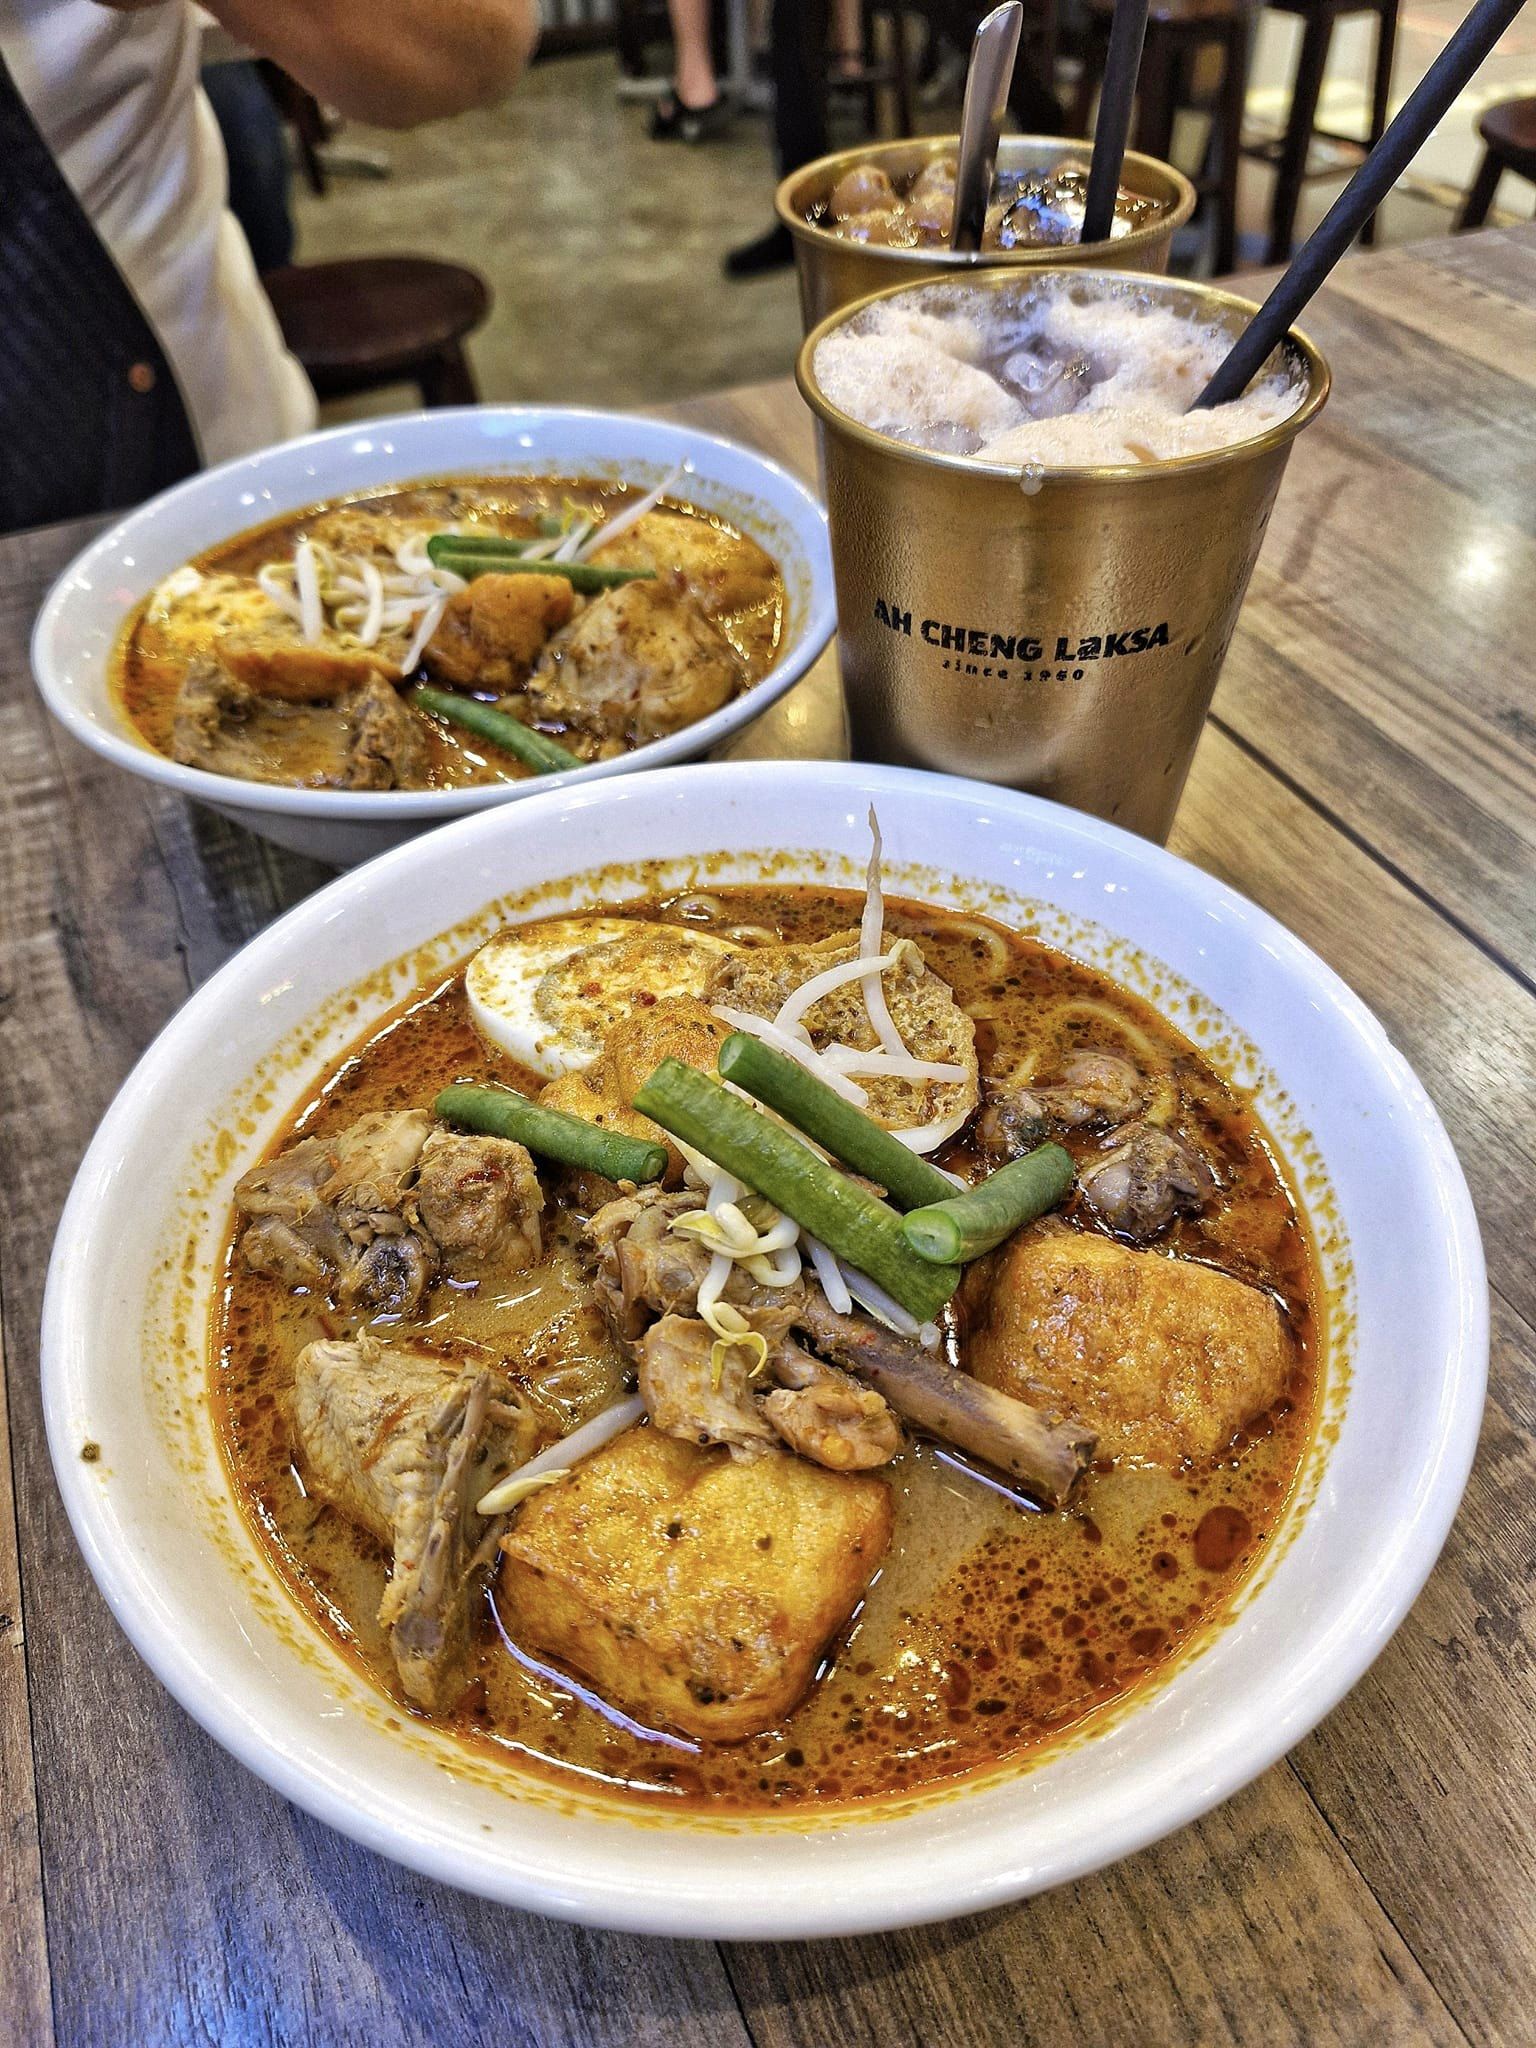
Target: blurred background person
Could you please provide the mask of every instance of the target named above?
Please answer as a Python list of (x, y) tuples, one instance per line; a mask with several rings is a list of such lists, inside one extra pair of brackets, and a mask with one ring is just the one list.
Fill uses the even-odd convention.
[[(227, 205), (227, 163), (214, 115), (198, 82), (202, 25), (187, 0), (0, 0), (0, 301), (7, 307), (7, 346), (0, 354), (0, 529), (127, 506), (197, 468), (306, 431), (315, 421), (314, 393), (284, 345), (245, 237)], [(375, 125), (402, 128), (477, 106), (505, 94), (526, 66), (537, 34), (536, 0), (210, 0), (208, 13), (245, 47), (276, 62), (322, 100)]]
[(653, 108), (650, 131), (653, 139), (699, 143), (721, 133), (729, 124), (732, 111), (721, 89), (715, 67), (711, 36), (711, 0), (666, 0), (674, 47), (674, 66), (671, 86)]
[[(773, 0), (770, 27), (770, 69), (773, 91), (773, 145), (779, 179), (828, 153), (832, 146), (828, 121), (829, 36), (835, 27), (836, 42), (829, 55), (835, 77), (846, 81), (857, 77), (863, 62), (858, 9), (842, 0)], [(1064, 116), (1050, 83), (1037, 77), (1027, 51), (1022, 49), (1009, 86), (1009, 108), (1023, 133), (1061, 134)], [(788, 230), (780, 223), (725, 255), (724, 270), (732, 278), (752, 277), (793, 263), (793, 248)], [(977, 26), (990, 9), (984, 0), (936, 0), (925, 10), (931, 35), (968, 58)], [(905, 33), (903, 17), (897, 17), (893, 33)]]

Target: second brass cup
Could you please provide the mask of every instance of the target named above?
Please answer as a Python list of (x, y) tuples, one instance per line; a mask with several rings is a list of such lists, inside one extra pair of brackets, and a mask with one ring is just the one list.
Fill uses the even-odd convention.
[[(1068, 265), (1165, 272), (1174, 232), (1190, 218), (1198, 196), (1188, 179), (1171, 165), (1131, 150), (1125, 154), (1120, 181), (1126, 191), (1155, 203), (1152, 215), (1129, 232), (1101, 243), (1052, 245), (961, 254), (942, 248), (899, 248), (856, 242), (809, 218), (845, 173), (859, 166), (877, 166), (903, 186), (930, 164), (958, 153), (959, 137), (953, 135), (864, 144), (819, 159), (788, 175), (777, 188), (775, 209), (794, 241), (804, 327), (808, 332), (831, 313), (870, 294), (897, 285), (998, 268), (1011, 272)], [(1051, 137), (1006, 135), (1000, 139), (997, 173), (1010, 176), (1089, 168), (1091, 143)]]
[[(858, 424), (829, 403), (815, 378), (815, 349), (826, 333), (875, 304), (909, 295), (909, 286), (824, 321), (803, 344), (796, 379), (818, 420), (839, 616), (839, 648), (855, 757), (901, 762), (1023, 788), (1102, 816), (1158, 841), (1166, 838), (1293, 442), (1326, 400), (1329, 370), (1314, 345), (1293, 329), (1283, 346), (1303, 389), (1296, 411), (1254, 438), (1217, 451), (1136, 465), (1032, 471), (925, 451)], [(1132, 282), (1157, 299), (1237, 334), (1257, 308), (1213, 287), (1148, 276)], [(939, 287), (942, 294), (1027, 293), (1036, 277), (993, 271)], [(1125, 287), (1126, 275), (1075, 271), (1056, 274), (1087, 289)]]

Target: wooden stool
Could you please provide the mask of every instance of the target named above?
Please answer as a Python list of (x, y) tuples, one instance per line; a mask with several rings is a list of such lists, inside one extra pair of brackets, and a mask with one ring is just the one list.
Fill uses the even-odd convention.
[[(1287, 261), (1292, 249), (1301, 185), (1308, 180), (1307, 161), (1313, 136), (1348, 145), (1362, 154), (1379, 140), (1387, 124), (1398, 17), (1398, 0), (1266, 0), (1277, 11), (1302, 17), (1304, 32), (1283, 136), (1246, 146), (1244, 153), (1277, 166), (1266, 261), (1273, 264)], [(1346, 15), (1371, 12), (1377, 18), (1370, 121), (1366, 143), (1317, 128), (1316, 118), (1335, 22)], [(1375, 243), (1375, 216), (1362, 228), (1362, 243)], [(1334, 174), (1326, 170), (1311, 174), (1320, 177)]]
[[(1213, 268), (1216, 275), (1230, 271), (1235, 260), (1237, 175), (1250, 49), (1250, 11), (1244, 0), (1151, 0), (1137, 91), (1136, 148), (1169, 162), (1176, 114), (1189, 100), (1191, 71), (1198, 54), (1212, 46), (1222, 51), (1222, 77), (1211, 112), (1213, 125), (1205, 159), (1194, 182), (1198, 194), (1214, 203)], [(1088, 0), (1092, 24), (1071, 132), (1086, 135), (1106, 52), (1114, 0)]]
[(384, 256), (292, 265), (266, 274), (263, 279), (288, 346), (303, 365), (321, 398), (348, 396), (404, 380), (415, 383), (427, 408), (478, 403), (478, 392), (462, 345), (465, 337), (483, 323), (491, 307), (490, 289), (476, 272), (458, 265), (412, 256)]
[(1482, 225), (1491, 207), (1500, 178), (1506, 170), (1531, 181), (1536, 181), (1536, 97), (1508, 101), (1489, 109), (1479, 120), (1478, 131), (1485, 145), (1485, 153), (1456, 224), (1458, 230)]

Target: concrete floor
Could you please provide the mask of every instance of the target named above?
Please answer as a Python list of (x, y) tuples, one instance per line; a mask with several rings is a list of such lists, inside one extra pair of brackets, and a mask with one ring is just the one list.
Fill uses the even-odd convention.
[[(617, 406), (652, 404), (789, 371), (800, 336), (798, 303), (789, 271), (744, 284), (728, 282), (719, 269), (724, 251), (769, 224), (772, 176), (766, 121), (743, 114), (725, 139), (695, 148), (649, 141), (644, 107), (617, 99), (615, 61), (607, 55), (541, 63), (511, 101), (403, 136), (348, 127), (336, 145), (338, 157), (376, 152), (389, 163), (388, 177), (336, 176), (324, 197), (296, 194), (301, 258), (412, 250), (467, 262), (488, 277), (497, 300), (491, 319), (470, 347), (484, 397)], [(1408, 188), (1395, 194), (1383, 212), (1384, 239), (1395, 243), (1445, 231), (1477, 156), (1475, 116), (1487, 103), (1536, 89), (1536, 17), (1514, 26), (1424, 150)], [(1337, 31), (1323, 111), (1328, 124), (1347, 131), (1363, 126), (1371, 23), (1356, 16)], [(1256, 47), (1248, 111), (1259, 127), (1282, 116), (1300, 30), (1294, 18), (1265, 13)], [(1463, 10), (1461, 0), (1412, 0), (1402, 13), (1395, 81), (1398, 101), (1410, 90)], [(1263, 165), (1244, 163), (1240, 199), (1243, 256), (1258, 261), (1271, 174)], [(1330, 180), (1307, 188), (1301, 226), (1305, 232), (1340, 189)], [(404, 391), (375, 394), (330, 413), (384, 412), (410, 400)], [(1530, 191), (1506, 179), (1505, 203), (1529, 213)], [(957, 125), (957, 111), (940, 106), (924, 117), (930, 130)], [(1193, 133), (1175, 146), (1180, 155), (1199, 142)]]

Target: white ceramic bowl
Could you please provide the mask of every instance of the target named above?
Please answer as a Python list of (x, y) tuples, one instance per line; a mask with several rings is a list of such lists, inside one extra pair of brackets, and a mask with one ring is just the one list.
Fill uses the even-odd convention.
[[(145, 503), (100, 536), (61, 574), (40, 611), (31, 643), (34, 673), (48, 708), (75, 738), (117, 765), (204, 803), (283, 846), (341, 866), (366, 859), (435, 824), (517, 800), (555, 784), (566, 787), (694, 758), (715, 748), (757, 717), (807, 672), (832, 637), (835, 605), (824, 509), (798, 479), (756, 452), (695, 429), (629, 415), (564, 408), (485, 406), (383, 418), (323, 431), (205, 471)], [(780, 660), (753, 688), (701, 721), (620, 757), (557, 776), (460, 790), (361, 792), (274, 787), (182, 766), (147, 746), (114, 701), (107, 682), (111, 654), (126, 616), (165, 575), (201, 551), (254, 525), (325, 500), (458, 474), (613, 478), (652, 487), (685, 459), (692, 465), (686, 488), (691, 501), (730, 520), (766, 548), (780, 565), (788, 598)]]
[[(258, 937), (185, 1005), (125, 1084), (84, 1161), (61, 1224), (47, 1290), (42, 1367), (50, 1445), (82, 1551), (124, 1628), (171, 1691), (222, 1743), (283, 1793), (357, 1839), (437, 1878), (501, 1901), (604, 1925), (675, 1935), (754, 1938), (849, 1933), (983, 1909), (1079, 1875), (1189, 1821), (1282, 1756), (1360, 1676), (1405, 1614), (1440, 1549), (1468, 1473), (1484, 1396), (1488, 1326), (1480, 1244), (1463, 1176), (1428, 1098), (1372, 1018), (1333, 973), (1256, 907), (1163, 851), (1100, 822), (1003, 790), (886, 767), (765, 763), (684, 769), (535, 797), (421, 839), (333, 883)], [(493, 927), (509, 892), (525, 916), (636, 888), (635, 861), (657, 860), (666, 878), (753, 879), (764, 851), (791, 851), (776, 877), (859, 886), (870, 798), (880, 807), (892, 890), (1013, 918), (1149, 994), (1248, 1085), (1307, 1197), (1333, 1302), (1326, 1415), (1296, 1510), (1230, 1622), (1131, 1709), (1034, 1766), (879, 1817), (831, 1822), (634, 1818), (478, 1767), (432, 1731), (406, 1726), (294, 1609), (246, 1534), (217, 1454), (204, 1400), (208, 1303), (233, 1180), (269, 1141), (306, 1083), (397, 997)], [(362, 1010), (337, 999), (368, 979)]]

